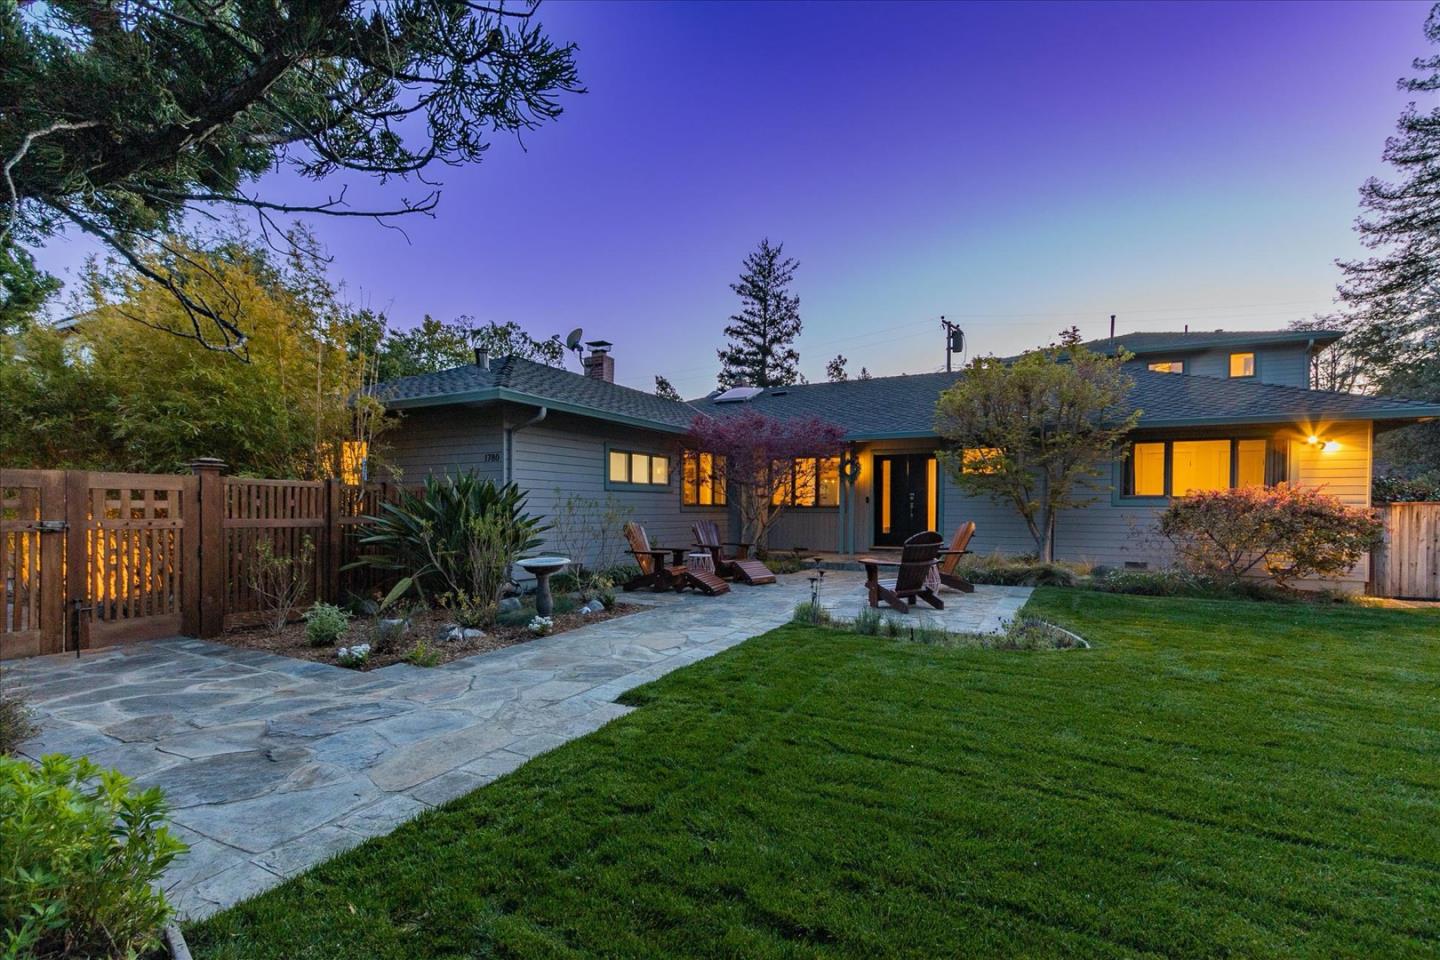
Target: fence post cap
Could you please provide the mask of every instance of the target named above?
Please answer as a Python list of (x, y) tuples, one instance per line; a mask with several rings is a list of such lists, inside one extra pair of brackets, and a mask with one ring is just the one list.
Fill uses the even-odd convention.
[(204, 471), (213, 471), (218, 472), (223, 470), (226, 466), (226, 462), (217, 458), (205, 457), (201, 457), (190, 461), (189, 465), (194, 473), (198, 473)]

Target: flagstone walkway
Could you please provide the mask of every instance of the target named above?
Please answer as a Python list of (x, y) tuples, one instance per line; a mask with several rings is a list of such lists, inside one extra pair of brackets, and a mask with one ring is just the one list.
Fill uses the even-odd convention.
[[(612, 702), (621, 693), (785, 623), (811, 587), (803, 573), (769, 587), (737, 587), (726, 596), (631, 594), (625, 600), (653, 606), (647, 611), (427, 669), (401, 664), (365, 673), (197, 640), (169, 639), (84, 655), (38, 658), (7, 664), (7, 681), (25, 693), (43, 729), (22, 751), (33, 759), (50, 752), (82, 754), (165, 790), (177, 834), (192, 848), (166, 873), (165, 886), (182, 915), (195, 919), (252, 896), (372, 836), (384, 834), (425, 809), (481, 787), (547, 750), (590, 732), (632, 709)], [(946, 611), (914, 617), (955, 630), (994, 632), (1026, 602), (1029, 588), (980, 587), (971, 596), (945, 591)], [(859, 573), (827, 572), (821, 599), (840, 615), (853, 616), (864, 598)]]

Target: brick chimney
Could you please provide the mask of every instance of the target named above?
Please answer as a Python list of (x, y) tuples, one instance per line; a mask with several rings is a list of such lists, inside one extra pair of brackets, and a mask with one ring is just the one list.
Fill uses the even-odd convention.
[(586, 376), (609, 383), (614, 383), (614, 361), (609, 351), (613, 344), (604, 340), (586, 341), (586, 346), (590, 348), (592, 352), (583, 358), (583, 367)]

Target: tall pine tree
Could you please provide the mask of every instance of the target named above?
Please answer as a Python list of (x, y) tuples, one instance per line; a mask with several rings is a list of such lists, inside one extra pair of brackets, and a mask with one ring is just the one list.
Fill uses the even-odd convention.
[[(1413, 101), (1401, 114), (1396, 133), (1387, 140), (1382, 158), (1398, 173), (1395, 183), (1373, 177), (1361, 187), (1362, 214), (1356, 228), (1372, 255), (1365, 259), (1339, 263), (1346, 276), (1339, 293), (1349, 312), (1345, 349), (1361, 359), (1369, 386), (1382, 392), (1440, 401), (1440, 106), (1422, 112)], [(1429, 423), (1406, 428), (1386, 437), (1382, 456), (1406, 472), (1440, 469), (1440, 425)], [(1413, 60), (1414, 75), (1399, 80), (1400, 89), (1415, 94), (1433, 94), (1440, 89), (1440, 54)], [(1425, 33), (1431, 44), (1440, 44), (1440, 4), (1435, 5), (1426, 20)]]
[(730, 287), (743, 300), (740, 312), (732, 317), (724, 332), (730, 343), (717, 353), (722, 365), (718, 383), (724, 388), (740, 385), (767, 387), (794, 384), (800, 379), (798, 368), (799, 355), (793, 345), (803, 326), (799, 313), (799, 298), (787, 290), (799, 262), (783, 255), (783, 243), (771, 245), (767, 237), (744, 261), (741, 278)]

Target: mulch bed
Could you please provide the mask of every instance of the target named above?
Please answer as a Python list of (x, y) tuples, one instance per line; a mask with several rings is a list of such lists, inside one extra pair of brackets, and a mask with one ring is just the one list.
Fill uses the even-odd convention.
[[(271, 634), (266, 627), (247, 625), (230, 627), (217, 641), (234, 647), (259, 650), (284, 656), (339, 666), (337, 654), (338, 647), (364, 643), (371, 643), (370, 655), (364, 670), (370, 670), (405, 661), (406, 655), (423, 639), (426, 649), (441, 663), (538, 639), (524, 624), (513, 626), (497, 624), (485, 631), (485, 637), (464, 640), (444, 640), (445, 628), (453, 623), (453, 617), (444, 609), (418, 611), (412, 616), (409, 630), (393, 651), (381, 652), (377, 647), (371, 619), (353, 618), (347, 631), (333, 647), (313, 647), (307, 640), (303, 621), (292, 621), (278, 634)], [(612, 609), (587, 616), (576, 612), (554, 614), (552, 635), (642, 611), (644, 606), (618, 603)]]

